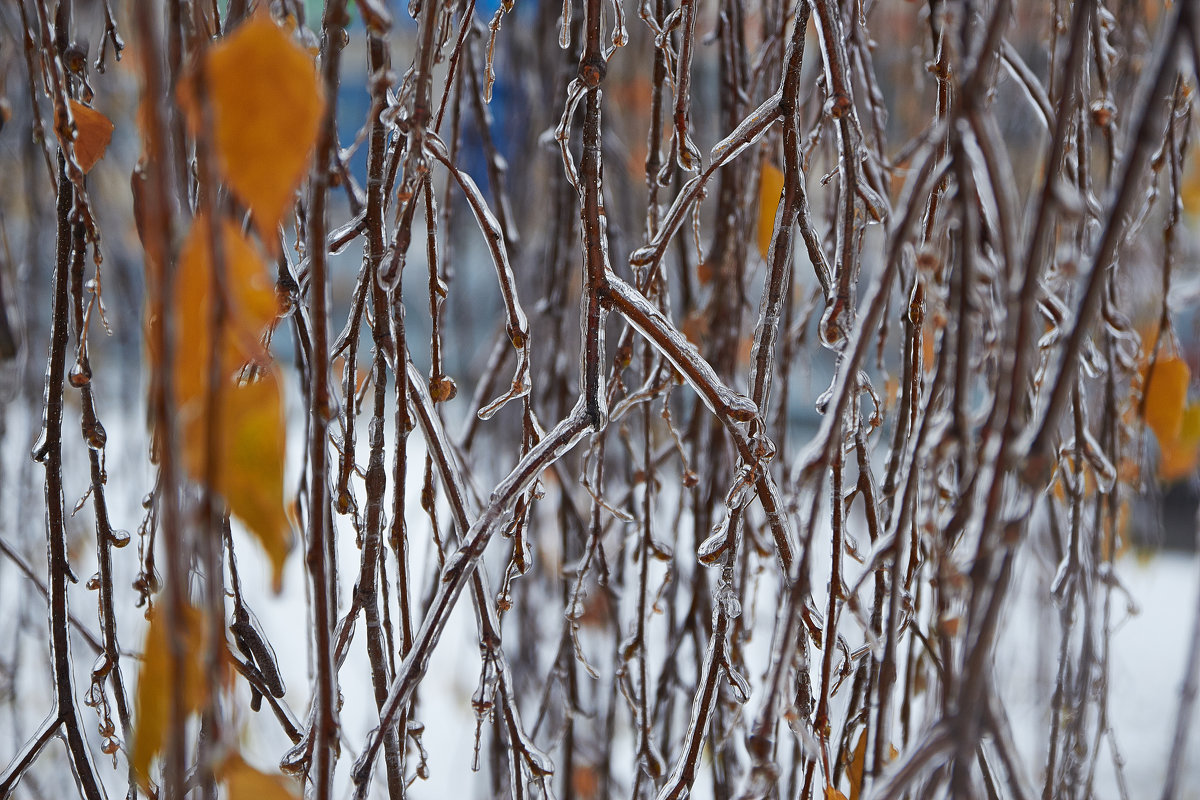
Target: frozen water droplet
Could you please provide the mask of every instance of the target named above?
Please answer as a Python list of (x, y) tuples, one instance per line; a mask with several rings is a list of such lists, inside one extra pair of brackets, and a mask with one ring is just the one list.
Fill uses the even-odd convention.
[(731, 586), (726, 585), (719, 593), (718, 600), (721, 612), (730, 619), (734, 619), (740, 616), (741, 612), (741, 604)]
[(48, 455), (48, 451), (47, 432), (44, 425), (31, 451), (31, 456), (34, 461), (38, 463), (44, 463)]
[(833, 302), (828, 304), (819, 324), (818, 333), (822, 344), (831, 349), (839, 351), (845, 347), (847, 333), (844, 319), (846, 304), (841, 298), (837, 298)]
[(771, 439), (764, 435), (755, 435), (751, 437), (750, 444), (751, 450), (760, 463), (766, 463), (772, 461), (777, 452), (777, 448)]
[(657, 249), (654, 244), (649, 244), (636, 249), (630, 256), (629, 259), (631, 266), (645, 266), (649, 264), (654, 260), (655, 254)]
[(92, 376), (90, 366), (85, 359), (79, 358), (75, 363), (70, 370), (68, 376), (68, 381), (73, 388), (80, 389), (89, 384)]
[(1081, 364), (1085, 373), (1089, 378), (1094, 379), (1101, 376), (1105, 373), (1106, 367), (1104, 358), (1100, 353), (1092, 340), (1088, 339), (1083, 349), (1081, 356)]
[(565, 50), (569, 48), (571, 39), (570, 35), (571, 21), (571, 4), (570, 0), (564, 0), (562, 11), (561, 22), (559, 36), (559, 45), (561, 49)]
[(100, 590), (101, 585), (101, 578), (99, 573), (94, 573), (87, 581), (84, 587), (90, 591)]
[(725, 505), (731, 510), (741, 509), (750, 500), (753, 483), (753, 472), (747, 467), (742, 467), (739, 471), (736, 481), (731, 487), (725, 499)]
[(697, 549), (697, 556), (700, 563), (710, 566), (715, 565), (727, 548), (728, 544), (727, 532), (730, 518), (727, 516), (713, 526), (711, 535), (702, 542)]
[(123, 548), (129, 544), (131, 536), (126, 530), (114, 530), (109, 532), (109, 539), (112, 545), (117, 548)]
[(523, 537), (518, 542), (518, 547), (514, 553), (513, 564), (518, 575), (525, 575), (529, 570), (532, 563), (533, 555), (527, 538)]
[(276, 293), (280, 301), (279, 310), (279, 316), (282, 318), (288, 318), (294, 313), (298, 305), (298, 297), (296, 293), (291, 291), (280, 291)]
[(738, 702), (743, 703), (748, 702), (750, 696), (751, 690), (749, 683), (743, 675), (737, 670), (727, 665), (726, 672), (731, 687), (737, 697)]
[(285, 753), (279, 763), (280, 770), (286, 774), (293, 775), (300, 775), (307, 771), (307, 766), (309, 760), (306, 741), (302, 739), (297, 745)]
[(815, 402), (815, 408), (819, 414), (825, 415), (833, 396), (833, 384), (818, 396)]
[(104, 653), (100, 653), (93, 664), (92, 672), (93, 680), (102, 681), (110, 674), (113, 664), (109, 656)]
[(106, 443), (106, 432), (102, 424), (97, 419), (90, 424), (83, 425), (83, 436), (86, 443), (90, 449), (97, 451), (103, 449)]
[(388, 292), (395, 290), (399, 284), (404, 268), (406, 260), (406, 254), (403, 249), (394, 249), (390, 246), (383, 260), (383, 263), (377, 273), (377, 279), (381, 288)]
[(698, 149), (689, 136), (685, 131), (677, 156), (677, 162), (680, 168), (687, 172), (691, 172), (699, 169), (701, 162), (701, 155)]
[(1117, 477), (1117, 471), (1111, 460), (1104, 454), (1103, 449), (1093, 436), (1090, 431), (1085, 428), (1084, 443), (1084, 455), (1093, 470), (1096, 479), (1098, 491), (1102, 494), (1109, 494), (1115, 485)]

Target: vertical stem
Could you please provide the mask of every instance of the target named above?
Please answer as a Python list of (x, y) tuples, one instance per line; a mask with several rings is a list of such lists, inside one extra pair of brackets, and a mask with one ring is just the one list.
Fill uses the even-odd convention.
[(74, 581), (67, 555), (63, 494), (62, 457), (63, 396), (69, 313), (68, 281), (72, 240), (70, 217), (73, 199), (73, 187), (66, 174), (65, 158), (60, 150), (58, 161), (57, 239), (53, 281), (51, 332), (45, 384), (45, 408), (42, 434), (33, 457), (44, 465), (48, 560), (49, 614), (48, 622), (57, 714), (64, 731), (71, 764), (84, 796), (90, 800), (99, 800), (105, 796), (97, 777), (81, 728), (81, 721), (75, 704), (70, 645), (68, 598), (68, 580)]
[(318, 137), (309, 197), (307, 242), (310, 261), (310, 310), (312, 322), (312, 353), (310, 387), (309, 453), (310, 491), (306, 561), (313, 589), (315, 668), (315, 747), (311, 778), (317, 800), (330, 800), (336, 744), (338, 732), (336, 675), (333, 658), (332, 631), (336, 616), (335, 565), (332, 559), (333, 535), (329, 495), (328, 426), (334, 412), (330, 394), (329, 325), (329, 287), (326, 216), (330, 175), (336, 167), (336, 116), (341, 48), (348, 19), (345, 0), (332, 0), (325, 8), (321, 53), (322, 76), (327, 106)]

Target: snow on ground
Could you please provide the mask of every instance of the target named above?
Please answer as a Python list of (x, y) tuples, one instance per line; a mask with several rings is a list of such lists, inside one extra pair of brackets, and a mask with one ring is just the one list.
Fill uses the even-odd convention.
[[(1156, 797), (1160, 792), (1174, 726), (1190, 628), (1200, 584), (1200, 561), (1196, 556), (1164, 553), (1145, 558), (1129, 555), (1121, 558), (1117, 571), (1138, 608), (1132, 615), (1122, 594), (1114, 592), (1110, 712), (1131, 798)], [(996, 675), (1028, 773), (1039, 776), (1044, 761), (1058, 640), (1057, 610), (1040, 599), (1053, 570), (1027, 553), (997, 651)], [(472, 774), (463, 767), (473, 742), (474, 716), (469, 700), (478, 680), (479, 654), (475, 642), (475, 621), (468, 602), (461, 604), (454, 614), (422, 684), (419, 717), (426, 727), (424, 742), (429, 755), (429, 781), (415, 785), (413, 797), (481, 796), (487, 783), (486, 773)], [(0, 764), (6, 763), (50, 708), (48, 655), (41, 637), (45, 608), (30, 585), (6, 560), (0, 562), (0, 663), (21, 662), (20, 679), (8, 698), (0, 690)], [(288, 690), (286, 702), (302, 722), (308, 704), (308, 644), (303, 561), (297, 550), (288, 561), (283, 594), (274, 597), (267, 587), (265, 563), (256, 545), (240, 533), (235, 539), (248, 600), (274, 645)], [(29, 462), (29, 416), (9, 406), (8, 429), (0, 443), (0, 536), (23, 552), (40, 575), (44, 570), (44, 528), (40, 466)], [(110, 505), (115, 526), (135, 532), (142, 515), (141, 497), (153, 484), (146, 462), (143, 417), (140, 411), (121, 416), (100, 408), (109, 432)], [(349, 766), (376, 720), (364, 648), (357, 637), (342, 672), (342, 720), (348, 733), (341, 756), (339, 797), (347, 786)], [(249, 713), (245, 686), (238, 682), (238, 699), (229, 706), (248, 761), (268, 770), (290, 744), (268, 712)], [(94, 568), (90, 510), (84, 509), (70, 523), (74, 563), (82, 582), (71, 589), (72, 611), (96, 631), (95, 596), (82, 586)], [(122, 641), (129, 651), (139, 648), (143, 619), (131, 592), (137, 535), (117, 559), (117, 600)], [(764, 580), (756, 604), (744, 611), (754, 617), (755, 635), (747, 656), (750, 671), (764, 668), (774, 613), (771, 582)], [(78, 421), (68, 416), (67, 502), (70, 507), (86, 488), (86, 463), (75, 438)], [(1179, 798), (1200, 800), (1200, 714), (1196, 716)], [(53, 744), (30, 773), (35, 782), (46, 788), (61, 787), (66, 758)], [(342, 613), (352, 588), (359, 558), (352, 534), (339, 543)], [(1107, 750), (1096, 778), (1097, 799), (1118, 797)], [(91, 657), (82, 641), (75, 639), (77, 695), (82, 697)], [(418, 499), (420, 466), (415, 466), (406, 503), (412, 520), (424, 519)], [(429, 537), (414, 535), (413, 573), (425, 575)], [(99, 767), (116, 797), (122, 776), (102, 760)], [(292, 439), (289, 485), (294, 484), (302, 442)], [(410, 439), (414, 466), (424, 462), (418, 433)], [(94, 712), (81, 709), (97, 755)], [(846, 615), (842, 626), (849, 638), (857, 634), (857, 625)], [(704, 770), (695, 796), (704, 796), (709, 773)], [(126, 679), (132, 684), (135, 663), (125, 661)], [(617, 752), (628, 753), (633, 743), (621, 740)], [(23, 634), (13, 622), (30, 620)], [(815, 575), (814, 585), (824, 588), (826, 578)], [(746, 713), (758, 708), (754, 696)]]

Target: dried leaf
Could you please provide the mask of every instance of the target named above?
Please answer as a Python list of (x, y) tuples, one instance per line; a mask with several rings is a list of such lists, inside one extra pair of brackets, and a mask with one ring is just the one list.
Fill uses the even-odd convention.
[(226, 759), (216, 772), (218, 780), (225, 785), (228, 800), (296, 800), (300, 795), (295, 790), (294, 783), (281, 775), (262, 773), (248, 764), (235, 753)]
[[(166, 743), (170, 721), (174, 670), (171, 657), (171, 634), (161, 604), (152, 613), (143, 648), (144, 656), (137, 683), (135, 706), (135, 734), (130, 758), (133, 769), (143, 784), (148, 780), (151, 762)], [(198, 711), (207, 699), (208, 686), (203, 659), (206, 649), (206, 632), (203, 613), (190, 606), (184, 606), (180, 618), (175, 621), (174, 629), (181, 640), (183, 656), (181, 690), (184, 715)]]
[[(860, 735), (850, 755), (847, 767), (847, 777), (850, 783), (850, 791), (849, 800), (858, 800), (861, 795), (865, 767), (867, 736), (865, 729)], [(894, 746), (889, 744), (887, 754), (885, 758), (885, 763), (890, 763), (898, 756), (898, 752)]]
[(457, 394), (457, 388), (455, 382), (448, 377), (444, 376), (435, 380), (431, 379), (429, 389), (431, 397), (434, 403), (443, 403), (452, 400)]
[[(213, 339), (211, 332), (213, 283), (210, 225), (202, 215), (196, 219), (183, 245), (178, 265), (174, 295), (174, 391), (182, 413), (187, 414), (191, 405), (197, 403), (202, 406), (208, 381), (209, 362)], [(253, 245), (232, 222), (223, 221), (221, 244), (224, 266), (225, 328), (221, 335), (221, 377), (231, 377), (235, 371), (248, 362), (266, 362), (267, 356), (259, 342), (263, 330), (279, 313), (279, 302), (262, 260)], [(193, 407), (189, 413), (200, 413)]]
[(1200, 442), (1200, 403), (1194, 403), (1187, 406), (1182, 416), (1179, 438), (1184, 441)]
[(292, 545), (292, 533), (284, 503), (285, 428), (281, 394), (277, 375), (269, 371), (260, 381), (236, 387), (226, 393), (224, 444), (217, 489), (225, 498), (231, 510), (258, 539), (271, 561), (273, 590), (277, 593), (282, 589), (282, 568)]
[(1200, 210), (1200, 164), (1194, 159), (1189, 159), (1189, 165), (1185, 172), (1180, 187), (1180, 196), (1184, 207), (1189, 214), (1197, 214)]
[[(275, 227), (293, 205), (295, 192), (302, 181), (314, 149), (324, 108), (324, 97), (312, 57), (266, 14), (258, 14), (209, 50), (205, 59), (205, 76), (212, 115), (215, 150), (222, 176), (238, 197), (250, 207), (263, 240), (272, 246)], [(180, 99), (194, 132), (204, 130), (203, 117), (192, 82), (181, 84)]]
[[(217, 416), (221, 430), (217, 431), (213, 489), (225, 499), (231, 511), (260, 542), (271, 562), (273, 591), (281, 591), (283, 565), (292, 546), (292, 532), (284, 501), (285, 428), (279, 381), (274, 371), (268, 371), (256, 382), (223, 387), (220, 397), (220, 411)], [(209, 420), (202, 415), (185, 418), (181, 425), (186, 466), (193, 479), (203, 481), (206, 469), (205, 461)]]
[(759, 208), (757, 228), (757, 237), (758, 249), (764, 260), (767, 259), (774, 231), (775, 219), (784, 185), (784, 174), (770, 163), (763, 165), (759, 191)]
[(856, 800), (860, 797), (865, 767), (867, 736), (865, 729), (860, 735), (851, 754), (847, 775), (850, 785), (850, 800)]
[(847, 800), (846, 796), (841, 792), (835, 788), (831, 787), (826, 787), (824, 795), (826, 800)]
[(75, 158), (84, 173), (88, 173), (98, 161), (102, 159), (111, 140), (115, 125), (102, 113), (73, 99), (68, 101), (77, 132), (74, 147)]
[(1181, 432), (1190, 374), (1187, 364), (1177, 356), (1160, 355), (1152, 368), (1145, 391), (1145, 417), (1147, 425), (1154, 431), (1160, 445), (1176, 440)]
[(1160, 439), (1160, 453), (1159, 476), (1165, 482), (1174, 482), (1192, 474), (1200, 461), (1200, 404), (1192, 404), (1182, 413), (1179, 434), (1176, 438), (1164, 441)]
[[(202, 216), (196, 220), (184, 245), (177, 272), (174, 309), (175, 332), (174, 375), (185, 466), (193, 479), (203, 483), (209, 473), (206, 458), (213, 417), (207, 414), (210, 359), (215, 339), (220, 353), (219, 374), (223, 382), (216, 419), (219, 429), (211, 433), (215, 445), (212, 488), (224, 498), (231, 510), (259, 540), (271, 560), (274, 590), (280, 591), (284, 560), (291, 547), (291, 529), (284, 506), (283, 471), (285, 456), (285, 429), (279, 378), (268, 366), (270, 358), (259, 342), (264, 328), (279, 312), (278, 300), (257, 251), (232, 223), (225, 221), (222, 226), (226, 320), (219, 337), (212, 334), (212, 269), (210, 225)], [(237, 372), (250, 361), (261, 365), (261, 379), (241, 386), (233, 382)]]

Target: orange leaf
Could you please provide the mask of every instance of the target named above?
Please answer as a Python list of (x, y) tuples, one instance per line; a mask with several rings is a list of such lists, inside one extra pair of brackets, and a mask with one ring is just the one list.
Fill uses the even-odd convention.
[(229, 504), (231, 510), (258, 539), (271, 561), (273, 591), (281, 591), (283, 566), (292, 545), (292, 533), (284, 503), (284, 469), (286, 442), (284, 418), (279, 381), (275, 372), (267, 372), (260, 381), (236, 387), (224, 394), (224, 446), (217, 488)]
[(841, 792), (835, 788), (831, 787), (826, 787), (824, 795), (826, 800), (847, 800), (846, 796)]
[(1180, 436), (1190, 375), (1187, 364), (1177, 356), (1160, 356), (1153, 365), (1145, 391), (1145, 416), (1147, 425), (1153, 430), (1160, 444), (1173, 441)]
[(1193, 157), (1183, 177), (1180, 188), (1180, 195), (1185, 209), (1191, 214), (1197, 214), (1200, 210), (1200, 164)]
[[(137, 683), (135, 706), (136, 731), (130, 756), (133, 769), (143, 783), (148, 780), (151, 762), (166, 742), (170, 721), (172, 698), (172, 677), (175, 673), (171, 656), (171, 633), (160, 604), (153, 612), (144, 642), (144, 656)], [(203, 613), (190, 606), (184, 606), (180, 620), (176, 620), (174, 628), (181, 640), (183, 654), (181, 693), (184, 716), (199, 710), (207, 700), (208, 682), (203, 661), (206, 648), (206, 631)]]
[(294, 800), (299, 796), (289, 780), (281, 775), (275, 775), (261, 772), (252, 767), (235, 754), (228, 757), (217, 771), (218, 780), (226, 786), (228, 800)]
[(762, 170), (759, 193), (759, 209), (757, 225), (757, 242), (759, 251), (764, 260), (767, 259), (774, 232), (775, 218), (784, 185), (784, 176), (781, 171), (769, 163), (764, 163)]
[[(269, 364), (269, 356), (259, 342), (264, 328), (278, 313), (278, 299), (266, 276), (266, 269), (253, 244), (242, 236), (236, 225), (225, 220), (220, 230), (224, 265), (225, 323), (218, 337), (212, 334), (213, 285), (210, 225), (205, 217), (198, 217), (185, 241), (177, 270), (174, 309), (174, 376), (185, 465), (192, 478), (202, 483), (210, 473), (207, 458), (210, 435), (215, 446), (211, 488), (223, 497), (232, 511), (258, 539), (271, 560), (274, 589), (280, 590), (283, 564), (291, 546), (291, 529), (283, 502), (283, 467), (285, 459), (285, 428), (279, 378), (269, 367), (260, 367), (261, 380), (242, 385), (234, 383), (235, 374), (247, 363)], [(221, 387), (215, 419), (218, 429), (210, 432), (214, 419), (207, 414), (209, 367), (215, 340), (218, 344)]]
[(1160, 453), (1159, 476), (1164, 482), (1173, 482), (1188, 476), (1194, 472), (1200, 457), (1200, 404), (1192, 404), (1182, 413), (1179, 434), (1176, 438), (1168, 440), (1160, 440)]
[(865, 729), (860, 735), (852, 752), (847, 773), (850, 784), (850, 800), (858, 800), (861, 791), (865, 766), (867, 735)]
[[(196, 219), (183, 245), (177, 269), (174, 302), (174, 367), (175, 393), (181, 412), (197, 401), (202, 404), (208, 382), (209, 363), (213, 340), (211, 332), (212, 318), (213, 273), (210, 228), (207, 218), (201, 216)], [(259, 341), (263, 330), (279, 312), (279, 302), (262, 260), (253, 246), (233, 223), (225, 220), (221, 227), (221, 246), (224, 264), (225, 326), (221, 338), (220, 375), (226, 379), (247, 362), (263, 362), (268, 359)]]
[(84, 173), (88, 173), (104, 155), (113, 133), (114, 125), (104, 114), (72, 99), (68, 101), (76, 127), (76, 138), (74, 142), (74, 154), (77, 162)]
[(1179, 438), (1184, 441), (1200, 442), (1200, 404), (1194, 403), (1187, 406), (1182, 415)]
[[(324, 98), (312, 57), (264, 13), (255, 16), (209, 50), (204, 64), (217, 158), (223, 177), (239, 198), (251, 208), (263, 241), (273, 247), (275, 227), (293, 205), (295, 191), (301, 183), (313, 152), (324, 108)], [(190, 85), (181, 87), (180, 99), (194, 131), (204, 130), (203, 117)]]
[[(271, 561), (273, 591), (281, 591), (283, 566), (292, 545), (292, 533), (284, 502), (285, 427), (278, 379), (274, 371), (266, 371), (260, 380), (248, 384), (224, 386), (220, 394), (219, 431), (215, 431), (216, 442), (213, 489), (225, 499), (231, 511), (259, 541)], [(183, 417), (181, 428), (186, 468), (194, 479), (203, 482), (206, 472), (206, 451), (210, 420), (201, 415)]]
[[(861, 795), (865, 767), (867, 736), (865, 729), (860, 735), (847, 763), (847, 775), (850, 785), (850, 791), (849, 800), (858, 800)], [(891, 763), (899, 754), (894, 746), (889, 745), (887, 754), (885, 758), (885, 763)]]

